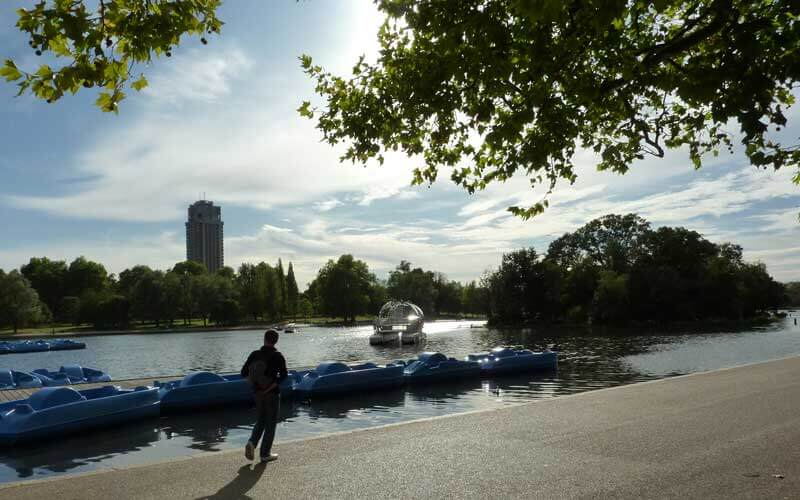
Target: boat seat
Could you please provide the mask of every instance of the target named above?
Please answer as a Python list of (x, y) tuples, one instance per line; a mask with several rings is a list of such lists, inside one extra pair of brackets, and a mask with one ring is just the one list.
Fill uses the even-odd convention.
[(62, 405), (87, 400), (79, 392), (71, 388), (65, 387), (52, 387), (42, 389), (30, 396), (27, 402), (34, 410), (40, 411), (49, 408)]
[(444, 354), (437, 352), (424, 352), (419, 355), (419, 361), (429, 365), (439, 364), (440, 363), (447, 360), (447, 358)]
[(318, 375), (330, 375), (343, 372), (351, 371), (351, 368), (347, 365), (343, 363), (339, 362), (324, 362), (317, 366), (316, 371)]

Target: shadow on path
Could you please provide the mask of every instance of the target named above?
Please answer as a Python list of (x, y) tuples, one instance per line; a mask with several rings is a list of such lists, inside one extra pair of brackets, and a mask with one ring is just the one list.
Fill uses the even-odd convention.
[(237, 476), (213, 495), (198, 498), (197, 500), (209, 500), (236, 499), (253, 500), (245, 494), (257, 483), (267, 467), (265, 463), (259, 463), (252, 466), (248, 464), (239, 468)]

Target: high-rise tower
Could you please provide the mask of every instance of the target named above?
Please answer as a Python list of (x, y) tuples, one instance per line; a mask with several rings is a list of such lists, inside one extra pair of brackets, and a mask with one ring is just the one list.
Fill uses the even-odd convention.
[(221, 207), (215, 206), (212, 201), (200, 200), (189, 206), (188, 211), (188, 220), (186, 224), (186, 238), (187, 260), (197, 261), (205, 264), (209, 272), (215, 272), (224, 266), (223, 237), (223, 222), (221, 218)]

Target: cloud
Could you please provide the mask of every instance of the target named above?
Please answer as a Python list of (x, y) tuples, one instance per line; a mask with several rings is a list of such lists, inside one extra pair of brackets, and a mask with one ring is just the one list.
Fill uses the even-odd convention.
[(161, 70), (153, 75), (149, 80), (149, 85), (141, 92), (157, 105), (204, 102), (212, 102), (231, 94), (233, 87), (232, 82), (247, 77), (254, 65), (253, 60), (241, 50), (235, 47), (225, 49), (225, 53), (209, 55), (208, 51), (199, 49), (190, 49), (184, 52), (178, 51), (169, 63), (162, 66)]
[(337, 199), (328, 199), (328, 200), (316, 202), (313, 205), (315, 209), (321, 212), (326, 212), (331, 210), (339, 206), (343, 205), (343, 202)]

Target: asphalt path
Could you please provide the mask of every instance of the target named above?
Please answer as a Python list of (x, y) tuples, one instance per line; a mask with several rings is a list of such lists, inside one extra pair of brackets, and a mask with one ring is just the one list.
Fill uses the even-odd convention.
[(244, 498), (624, 498), (758, 498), (800, 498), (800, 357), (590, 392), (499, 409), (429, 419), (278, 444), (279, 461), (264, 465), (250, 465), (240, 452), (220, 452), (162, 463), (0, 486), (0, 497), (13, 499)]

